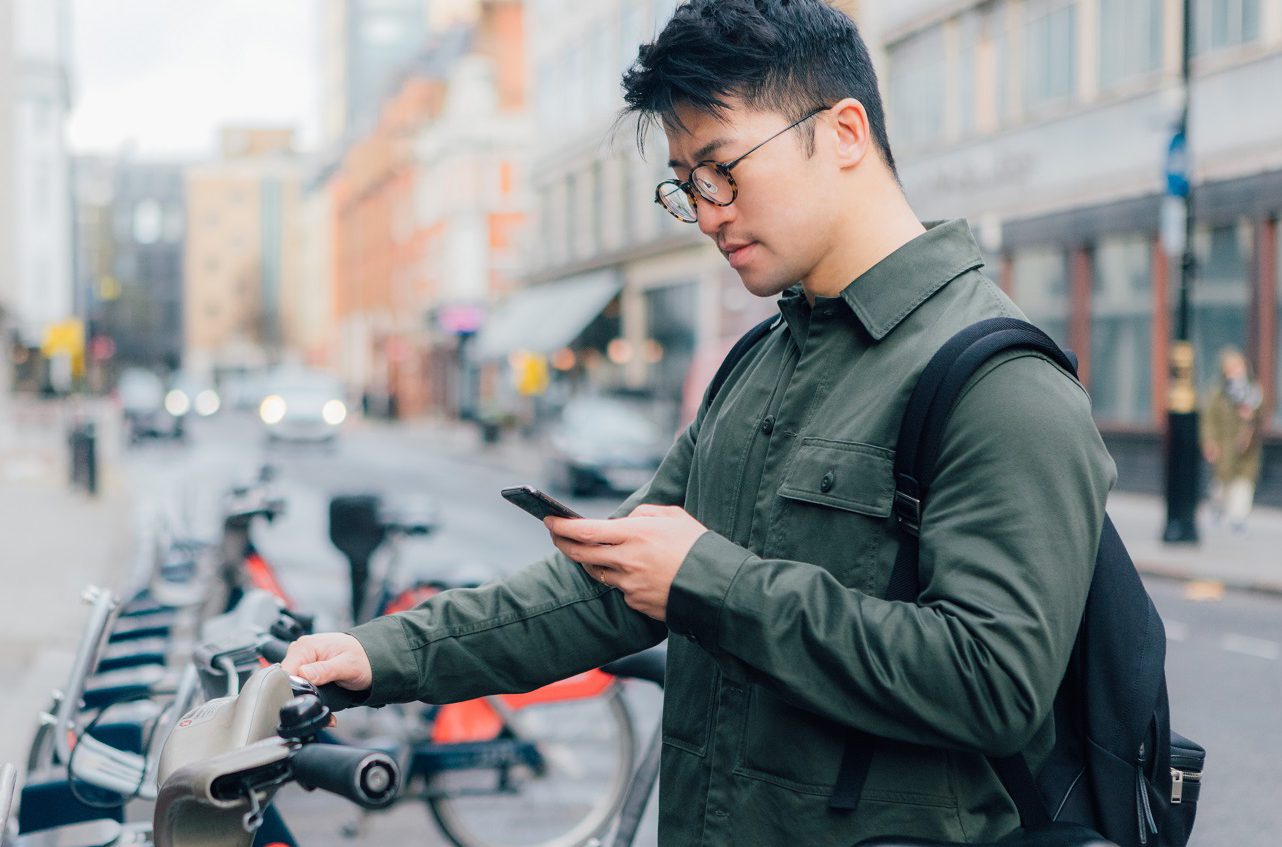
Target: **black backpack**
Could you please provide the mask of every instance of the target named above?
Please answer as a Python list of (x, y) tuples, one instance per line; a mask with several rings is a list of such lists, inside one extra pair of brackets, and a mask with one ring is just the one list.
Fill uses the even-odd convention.
[[(1194, 821), (1205, 752), (1201, 746), (1171, 731), (1164, 667), (1166, 640), (1163, 624), (1113, 524), (1106, 516), (1084, 614), (1066, 673), (1053, 704), (1057, 743), (1036, 776), (1020, 754), (989, 760), (1018, 809), (1023, 827), (1036, 830), (1056, 822), (1084, 825), (1124, 847), (1185, 847)], [(996, 317), (966, 328), (941, 347), (918, 378), (902, 421), (895, 457), (895, 515), (902, 541), (885, 599), (915, 602), (919, 593), (917, 575), (918, 537), (922, 514), (951, 409), (975, 371), (999, 352), (1022, 347), (1042, 354), (1076, 377), (1076, 361), (1040, 330), (1024, 321)], [(849, 739), (829, 806), (846, 811), (856, 808), (877, 740), (857, 730)], [(739, 359), (777, 323), (777, 318), (758, 324), (731, 350), (709, 389), (709, 403)]]

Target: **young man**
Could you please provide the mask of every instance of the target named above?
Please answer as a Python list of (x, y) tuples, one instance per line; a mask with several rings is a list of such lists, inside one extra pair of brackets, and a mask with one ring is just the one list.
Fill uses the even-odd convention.
[[(713, 239), (754, 295), (780, 298), (783, 321), (747, 354), (708, 408), (679, 436), (653, 479), (608, 520), (547, 520), (558, 554), (496, 584), (435, 599), (412, 611), (295, 645), (285, 666), (314, 680), (369, 690), (370, 703), (423, 699), (442, 702), (543, 684), (669, 639), (659, 837), (662, 845), (847, 845), (879, 833), (986, 842), (1016, 829), (1018, 816), (984, 756), (1024, 752), (1035, 769), (1052, 743), (1051, 705), (1082, 615), (1113, 470), (1079, 385), (1047, 360), (1023, 352), (999, 356), (974, 378), (950, 419), (921, 533), (918, 604), (883, 601), (899, 541), (891, 515), (893, 449), (909, 392), (929, 357), (955, 332), (980, 319), (1021, 313), (979, 270), (983, 261), (964, 221), (920, 225), (898, 186), (873, 67), (853, 23), (820, 0), (690, 0), (640, 56), (624, 80), (629, 110), (662, 123), (676, 179), (658, 186), (660, 203)], [(856, 810), (829, 807), (846, 739), (852, 727), (880, 739)]]

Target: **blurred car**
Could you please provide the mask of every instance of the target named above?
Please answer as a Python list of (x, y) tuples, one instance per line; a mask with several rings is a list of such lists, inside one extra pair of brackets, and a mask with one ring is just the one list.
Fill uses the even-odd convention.
[(166, 392), (164, 382), (157, 374), (143, 368), (128, 368), (121, 374), (116, 391), (124, 420), (127, 437), (131, 444), (147, 439), (180, 439), (184, 437), (183, 414), (176, 414), (166, 405)]
[(570, 400), (563, 409), (559, 419), (549, 431), (547, 467), (549, 487), (581, 496), (597, 493), (630, 493), (649, 481), (669, 446), (670, 439), (649, 415), (643, 404), (606, 396), (585, 396)]
[(323, 372), (299, 370), (284, 370), (268, 374), (264, 380), (265, 395), (259, 405), (259, 416), (265, 426), (269, 441), (333, 443), (348, 415), (342, 385), (336, 378)]
[(218, 412), (222, 404), (219, 394), (211, 384), (180, 370), (171, 377), (168, 391), (165, 396), (165, 408), (173, 415), (182, 417), (193, 413), (201, 417), (208, 417)]

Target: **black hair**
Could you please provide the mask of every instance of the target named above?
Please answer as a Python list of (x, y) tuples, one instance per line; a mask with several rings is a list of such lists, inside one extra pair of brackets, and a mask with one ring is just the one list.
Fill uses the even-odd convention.
[[(680, 6), (653, 42), (641, 46), (636, 60), (623, 76), (625, 115), (638, 115), (638, 144), (643, 141), (646, 130), (657, 121), (681, 128), (676, 109), (681, 104), (720, 118), (729, 107), (727, 98), (733, 96), (754, 109), (778, 111), (796, 121), (817, 107), (832, 105), (850, 96), (864, 105), (876, 146), (893, 174), (896, 170), (885, 125), (885, 115), (870, 54), (852, 18), (822, 0), (690, 0)], [(801, 128), (808, 156), (814, 150), (814, 124), (807, 122)]]

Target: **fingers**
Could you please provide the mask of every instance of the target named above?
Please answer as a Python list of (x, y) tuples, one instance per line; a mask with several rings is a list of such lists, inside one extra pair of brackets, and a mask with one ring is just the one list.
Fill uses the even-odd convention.
[(628, 519), (610, 520), (549, 518), (543, 521), (554, 537), (560, 537), (586, 544), (617, 544), (627, 540), (635, 533), (635, 527), (628, 525)]
[(584, 565), (593, 565), (611, 568), (618, 568), (622, 563), (622, 557), (617, 546), (588, 543), (581, 543), (561, 536), (553, 535), (554, 546), (572, 560)]
[(307, 664), (300, 667), (298, 675), (318, 686), (337, 681), (340, 674), (333, 661), (320, 661)]
[(333, 682), (351, 690), (362, 690), (372, 687), (372, 670), (367, 656), (359, 641), (349, 635), (341, 633), (328, 633), (305, 637), (292, 644), (281, 667), (288, 673), (300, 676), (318, 686)]

